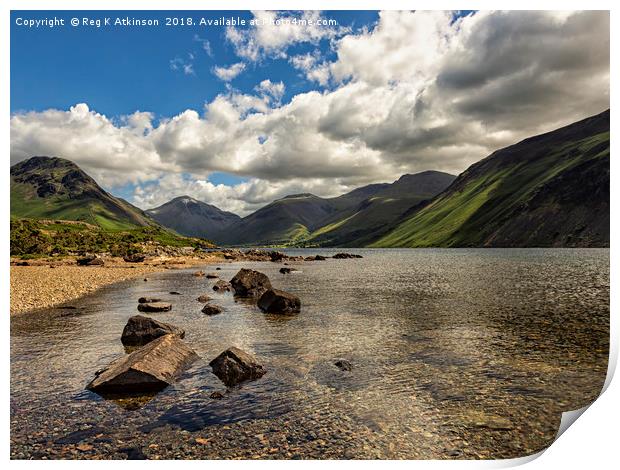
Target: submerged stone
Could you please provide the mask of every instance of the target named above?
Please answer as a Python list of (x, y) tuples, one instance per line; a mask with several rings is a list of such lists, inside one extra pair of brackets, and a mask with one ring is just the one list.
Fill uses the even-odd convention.
[(144, 312), (159, 312), (170, 311), (172, 308), (172, 304), (164, 302), (153, 302), (149, 303), (139, 303), (137, 307), (139, 311)]

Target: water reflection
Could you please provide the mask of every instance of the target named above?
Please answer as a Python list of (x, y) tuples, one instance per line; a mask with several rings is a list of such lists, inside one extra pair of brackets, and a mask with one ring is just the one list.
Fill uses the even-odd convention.
[[(320, 438), (304, 440), (311, 426), (319, 426), (332, 440), (329, 448), (337, 455), (347, 455), (346, 428), (357, 434), (356, 456), (426, 458), (516, 456), (535, 450), (552, 440), (561, 411), (582, 407), (597, 396), (606, 374), (609, 327), (609, 250), (359, 250), (364, 259), (288, 263), (290, 267), (303, 270), (303, 274), (281, 275), (277, 263), (223, 263), (218, 274), (228, 281), (240, 267), (255, 268), (269, 275), (275, 287), (297, 294), (302, 300), (302, 313), (290, 316), (265, 315), (250, 303), (211, 290), (214, 280), (191, 276), (196, 269), (169, 271), (107, 289), (73, 304), (80, 310), (51, 310), (11, 319), (11, 394), (13, 446), (25, 441), (35, 427), (67, 429), (104, 422), (106, 433), (122, 439), (166, 431), (166, 439), (186, 439), (169, 429), (193, 432), (236, 423), (253, 423), (259, 433), (277, 423), (307, 447)], [(131, 402), (106, 401), (82, 390), (94, 372), (125, 352), (119, 338), (127, 319), (135, 314), (138, 297), (157, 297), (174, 305), (172, 311), (151, 315), (186, 330), (186, 342), (202, 357), (181, 380), (148, 400)], [(209, 369), (208, 361), (233, 344), (253, 354), (266, 366), (267, 374), (259, 380), (228, 391)], [(197, 296), (207, 293), (225, 312), (212, 317), (202, 314)], [(354, 368), (345, 374), (333, 364), (338, 358), (350, 361)], [(293, 254), (315, 254), (312, 250), (297, 250)], [(222, 399), (210, 398), (215, 391), (224, 394)]]

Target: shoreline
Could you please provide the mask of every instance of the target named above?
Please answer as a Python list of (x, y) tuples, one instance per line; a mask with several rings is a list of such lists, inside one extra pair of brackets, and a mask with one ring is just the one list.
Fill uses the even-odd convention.
[(78, 266), (74, 260), (67, 259), (48, 261), (39, 260), (23, 267), (12, 263), (10, 267), (10, 317), (22, 315), (35, 310), (55, 307), (80, 298), (106, 286), (148, 274), (164, 271), (168, 269), (183, 269), (198, 265), (207, 265), (225, 261), (221, 256), (196, 257), (184, 256), (183, 257), (159, 258), (140, 263), (128, 263), (119, 258), (106, 258), (104, 266)]

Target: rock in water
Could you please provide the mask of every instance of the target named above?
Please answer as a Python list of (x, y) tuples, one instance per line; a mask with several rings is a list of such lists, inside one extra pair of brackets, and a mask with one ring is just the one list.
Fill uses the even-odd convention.
[(220, 307), (216, 305), (207, 304), (202, 308), (201, 312), (207, 315), (215, 315), (220, 313), (224, 310)]
[(280, 268), (279, 272), (282, 274), (289, 274), (293, 272), (297, 272), (297, 269), (288, 267), (282, 267), (284, 268)]
[(162, 299), (155, 298), (141, 297), (138, 299), (138, 303), (150, 303), (161, 302)]
[(201, 277), (205, 276), (205, 272), (203, 271), (197, 271), (193, 273), (193, 276), (196, 277)]
[(270, 313), (299, 313), (301, 304), (300, 299), (296, 296), (287, 292), (275, 289), (270, 289), (261, 296), (258, 302), (258, 307), (265, 312)]
[(206, 303), (210, 301), (211, 299), (211, 297), (207, 295), (201, 295), (195, 300), (199, 301), (197, 302)]
[(338, 253), (332, 256), (334, 257), (331, 258), (338, 259), (345, 259), (358, 258), (362, 258), (362, 256), (361, 255), (346, 253)]
[(130, 318), (123, 331), (121, 338), (121, 342), (125, 345), (144, 345), (158, 338), (167, 334), (174, 334), (184, 339), (185, 331), (172, 325), (147, 317), (141, 315), (137, 315)]
[(161, 390), (174, 381), (182, 371), (198, 358), (197, 354), (191, 349), (176, 335), (165, 335), (152, 341), (138, 350), (126, 356), (122, 356), (114, 361), (106, 368), (99, 372), (93, 380), (87, 385), (86, 389), (100, 393), (115, 393), (126, 394)]
[(218, 280), (213, 286), (213, 290), (217, 292), (225, 292), (230, 291), (232, 287), (230, 283), (226, 281), (222, 280)]
[(258, 364), (253, 356), (235, 347), (231, 347), (223, 352), (209, 363), (212, 368), (213, 372), (226, 386), (230, 387), (247, 380), (254, 380), (263, 376), (266, 372), (262, 365)]
[(314, 256), (309, 256), (305, 258), (303, 258), (307, 261), (322, 261), (326, 260), (326, 257), (321, 255), (316, 255)]
[(219, 276), (217, 274), (213, 273), (208, 273), (207, 275), (206, 273), (206, 278), (209, 279), (217, 279)]
[(162, 302), (154, 302), (150, 303), (138, 303), (138, 310), (142, 312), (160, 312), (169, 311), (172, 309), (172, 305), (170, 303)]
[(264, 274), (253, 270), (242, 268), (233, 278), (230, 282), (235, 292), (235, 296), (246, 297), (252, 297), (259, 298), (264, 293), (272, 287), (269, 278)]

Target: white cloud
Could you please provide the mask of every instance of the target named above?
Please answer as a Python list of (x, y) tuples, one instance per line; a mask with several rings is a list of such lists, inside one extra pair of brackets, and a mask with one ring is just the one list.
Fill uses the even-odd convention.
[(279, 58), (285, 58), (287, 49), (292, 45), (300, 43), (309, 43), (316, 44), (323, 39), (331, 39), (343, 34), (348, 30), (335, 25), (318, 24), (326, 19), (317, 11), (306, 11), (299, 13), (286, 13), (271, 11), (254, 11), (252, 20), (253, 24), (246, 30), (235, 27), (228, 27), (226, 31), (226, 39), (232, 43), (238, 56), (251, 61), (257, 61), (264, 57)]
[(210, 57), (213, 57), (213, 52), (209, 40), (200, 37), (199, 35), (195, 34), (193, 38), (193, 40), (200, 43), (204, 52)]
[(273, 83), (269, 78), (260, 82), (258, 86), (254, 88), (260, 94), (265, 97), (270, 101), (274, 100), (273, 101), (279, 104), (285, 92), (285, 86), (282, 81)]
[(177, 57), (169, 61), (170, 67), (173, 71), (182, 71), (186, 75), (195, 75), (195, 72), (193, 68), (193, 62), (194, 58), (193, 54), (189, 53), (188, 56), (189, 61), (184, 59)]
[(310, 81), (314, 81), (323, 86), (326, 86), (330, 80), (331, 74), (329, 66), (326, 62), (320, 62), (320, 52), (315, 50), (315, 53), (302, 54), (290, 57), (289, 61), (293, 67), (303, 72), (306, 79)]
[[(54, 110), (14, 114), (11, 118), (11, 162), (37, 155), (57, 155), (73, 160), (108, 187), (132, 182), (139, 185), (133, 201), (145, 208), (184, 193), (242, 214), (289, 192), (312, 192), (326, 197), (371, 182), (395, 180), (401, 174), (433, 169), (457, 173), (496, 149), (536, 133), (552, 129), (603, 110), (609, 106), (609, 14), (605, 12), (563, 13), (514, 11), (510, 12), (483, 12), (455, 21), (444, 12), (383, 12), (375, 28), (334, 40), (335, 61), (327, 62), (315, 55), (290, 57), (291, 65), (308, 73), (322, 64), (334, 89), (296, 94), (287, 104), (279, 104), (285, 84), (265, 79), (252, 95), (231, 90), (206, 104), (204, 111), (187, 110), (154, 126), (152, 114), (139, 111), (116, 122), (80, 103), (68, 111)], [(257, 54), (273, 55), (285, 50), (291, 39), (266, 38), (254, 31), (250, 38), (261, 43)], [(226, 172), (250, 179), (245, 183), (230, 187), (208, 183), (211, 172)]]
[(238, 62), (227, 67), (225, 66), (216, 66), (213, 68), (213, 72), (220, 80), (228, 82), (232, 80), (245, 70), (246, 66), (243, 62)]

